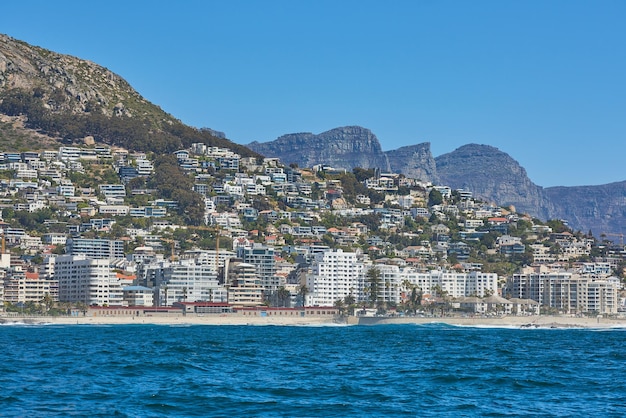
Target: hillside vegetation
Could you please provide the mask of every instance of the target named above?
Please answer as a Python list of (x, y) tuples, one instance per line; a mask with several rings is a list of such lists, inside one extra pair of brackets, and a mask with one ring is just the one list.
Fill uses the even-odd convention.
[(24, 124), (0, 125), (0, 149), (12, 151), (41, 149), (53, 143), (82, 143), (85, 137), (93, 137), (94, 142), (123, 147), (132, 151), (154, 152), (158, 154), (167, 153), (187, 147), (196, 142), (212, 146), (229, 148), (243, 156), (259, 156), (247, 148), (215, 135), (215, 131), (189, 127), (146, 100), (123, 79), (105, 68), (85, 60), (57, 53), (22, 42), (0, 34), (0, 114), (12, 117), (20, 117)]

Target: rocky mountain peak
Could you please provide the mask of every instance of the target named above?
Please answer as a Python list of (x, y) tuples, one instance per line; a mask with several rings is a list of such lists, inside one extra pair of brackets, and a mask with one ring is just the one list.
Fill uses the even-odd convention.
[(279, 157), (286, 164), (295, 163), (303, 167), (311, 167), (318, 164), (323, 164), (343, 169), (351, 170), (355, 167), (375, 167), (385, 171), (390, 171), (389, 161), (382, 150), (379, 142), (375, 135), (368, 129), (357, 126), (347, 126), (330, 130), (316, 135), (312, 133), (295, 133), (284, 135), (273, 141), (264, 143), (254, 142), (247, 145), (252, 150), (269, 157)]
[(384, 152), (388, 158), (392, 171), (406, 175), (407, 177), (419, 179), (423, 181), (439, 184), (440, 180), (437, 171), (436, 163), (431, 152), (429, 141), (420, 144), (402, 147), (394, 150)]
[(438, 174), (442, 182), (453, 188), (471, 190), (476, 196), (497, 202), (502, 205), (513, 205), (521, 212), (530, 213), (535, 216), (546, 219), (551, 211), (551, 205), (543, 189), (532, 182), (528, 177), (525, 169), (515, 160), (506, 153), (493, 146), (474, 144), (468, 144), (448, 153), (435, 158)]

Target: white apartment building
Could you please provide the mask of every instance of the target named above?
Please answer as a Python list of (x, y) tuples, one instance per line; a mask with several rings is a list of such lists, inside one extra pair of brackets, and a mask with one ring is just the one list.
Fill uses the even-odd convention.
[(408, 286), (415, 286), (425, 294), (430, 294), (438, 287), (452, 298), (458, 298), (473, 295), (481, 297), (497, 292), (498, 275), (494, 273), (484, 273), (479, 271), (465, 272), (434, 270), (427, 272), (419, 271), (412, 267), (400, 267), (396, 265), (374, 265), (365, 264), (358, 258), (356, 253), (344, 253), (340, 250), (317, 253), (312, 263), (312, 271), (307, 277), (307, 286), (309, 290), (308, 303), (328, 306), (350, 294), (358, 301), (368, 300), (369, 294), (367, 272), (372, 268), (378, 269), (380, 273), (377, 289), (377, 299), (382, 302), (401, 303), (404, 296), (408, 290)]
[(221, 248), (219, 251), (213, 250), (194, 250), (186, 251), (181, 255), (181, 259), (194, 260), (196, 264), (208, 266), (216, 272), (223, 269), (224, 271), (228, 270), (228, 264), (231, 259), (236, 257), (236, 253)]
[(306, 285), (308, 290), (306, 306), (333, 306), (334, 302), (339, 299), (344, 299), (347, 295), (352, 295), (358, 300), (362, 300), (362, 291), (364, 284), (364, 264), (359, 260), (356, 252), (344, 252), (340, 249), (335, 249), (316, 254), (313, 260), (311, 268), (311, 272), (306, 279)]
[(99, 259), (89, 258), (84, 255), (65, 255), (54, 258), (54, 278), (59, 282), (59, 300), (65, 302), (82, 302), (88, 305), (109, 306), (121, 306), (123, 301), (123, 294), (120, 282), (115, 272), (110, 268), (108, 259)]
[(154, 306), (154, 297), (153, 290), (149, 288), (141, 286), (127, 286), (123, 288), (123, 294), (125, 305), (132, 306)]
[(4, 295), (4, 301), (12, 303), (21, 303), (31, 302), (40, 303), (47, 294), (54, 300), (58, 300), (58, 282), (54, 280), (49, 280), (45, 278), (40, 278), (38, 274), (23, 272), (19, 266), (14, 266), (8, 273), (4, 279), (4, 285), (0, 287), (3, 291)]
[(581, 277), (580, 275), (567, 272), (525, 272), (523, 273), (515, 274), (508, 280), (506, 289), (507, 297), (535, 300), (544, 306), (558, 309), (561, 313), (572, 314), (585, 313), (616, 314), (619, 306), (618, 292), (620, 283), (618, 278), (613, 277), (607, 278)]
[(236, 255), (244, 261), (242, 262), (254, 265), (262, 287), (266, 296), (278, 290), (280, 286), (284, 285), (284, 278), (276, 275), (276, 263), (275, 258), (276, 252), (273, 246), (254, 243), (250, 246), (239, 247)]
[(161, 306), (170, 306), (175, 302), (194, 302), (201, 301), (226, 302), (228, 298), (226, 289), (218, 283), (217, 274), (213, 266), (196, 264), (195, 260), (189, 259), (170, 264), (163, 269), (163, 281), (159, 287), (159, 297)]
[[(401, 284), (408, 283), (418, 288), (426, 294), (432, 293), (435, 288), (439, 287), (449, 296), (453, 298), (457, 298), (475, 295), (479, 297), (483, 297), (488, 293), (497, 293), (497, 288), (498, 276), (494, 273), (485, 273), (478, 271), (473, 271), (468, 273), (452, 271), (436, 270), (432, 270), (428, 272), (421, 272), (410, 267), (406, 267), (398, 270)], [(407, 290), (402, 286), (402, 290)]]

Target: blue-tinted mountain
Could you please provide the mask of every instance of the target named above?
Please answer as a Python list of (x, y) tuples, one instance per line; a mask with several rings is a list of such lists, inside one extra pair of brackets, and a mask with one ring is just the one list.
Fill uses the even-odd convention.
[(351, 170), (356, 167), (369, 168), (379, 168), (383, 171), (390, 171), (389, 161), (382, 150), (379, 142), (375, 135), (368, 129), (356, 126), (348, 126), (333, 129), (319, 134), (307, 133), (296, 133), (284, 135), (273, 141), (264, 143), (254, 142), (246, 145), (252, 150), (269, 157), (279, 157), (285, 164), (295, 163), (301, 167), (311, 167), (315, 165), (322, 164), (342, 169)]
[(272, 142), (248, 144), (250, 148), (266, 156), (280, 158), (285, 164), (296, 163), (303, 168), (318, 164), (325, 164), (347, 169), (358, 168), (379, 168), (437, 184), (444, 184), (456, 189), (466, 189), (472, 191), (474, 195), (502, 206), (514, 206), (519, 213), (527, 213), (542, 220), (553, 219), (565, 219), (574, 230), (591, 231), (597, 236), (604, 232), (626, 233), (626, 182), (597, 186), (544, 188), (532, 182), (523, 167), (508, 154), (490, 145), (469, 144), (433, 159), (428, 142), (384, 152), (374, 134), (367, 129), (358, 127), (335, 128), (319, 135), (309, 133), (285, 135)]

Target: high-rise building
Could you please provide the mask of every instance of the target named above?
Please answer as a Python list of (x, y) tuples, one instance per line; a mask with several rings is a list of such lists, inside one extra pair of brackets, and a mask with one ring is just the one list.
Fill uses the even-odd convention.
[(73, 238), (66, 241), (66, 253), (72, 255), (84, 255), (91, 258), (104, 259), (124, 258), (124, 243), (120, 240), (94, 239)]
[(108, 259), (100, 259), (90, 258), (84, 255), (65, 255), (54, 258), (54, 278), (59, 282), (59, 300), (63, 302), (81, 302), (88, 305), (109, 306), (120, 306), (123, 302), (122, 288), (116, 274), (110, 266)]
[(222, 302), (226, 302), (228, 297), (226, 289), (218, 283), (216, 270), (213, 266), (202, 264), (196, 264), (196, 260), (192, 259), (189, 259), (171, 263), (163, 268), (163, 281), (159, 288), (161, 305), (170, 306), (175, 302), (196, 302), (201, 301)]
[(280, 277), (276, 275), (275, 254), (274, 248), (270, 246), (254, 243), (252, 246), (238, 247), (238, 256), (244, 262), (255, 266), (256, 272), (262, 286), (265, 294), (268, 295), (276, 291), (283, 284)]
[(508, 279), (505, 293), (507, 297), (533, 300), (545, 307), (554, 308), (563, 313), (570, 314), (586, 313), (615, 314), (619, 305), (618, 290), (620, 285), (619, 279), (614, 277), (606, 278), (583, 277), (569, 272), (523, 272), (512, 276)]
[(306, 281), (307, 293), (305, 304), (313, 306), (333, 306), (334, 302), (339, 299), (343, 300), (346, 296), (351, 295), (359, 299), (358, 293), (362, 291), (364, 276), (364, 264), (358, 260), (356, 252), (345, 252), (340, 249), (335, 249), (316, 254), (311, 265), (311, 272), (307, 277)]
[(256, 272), (256, 267), (251, 264), (234, 261), (229, 266), (227, 282), (228, 290), (228, 302), (236, 306), (260, 306), (263, 302), (263, 288), (260, 283), (260, 280)]

